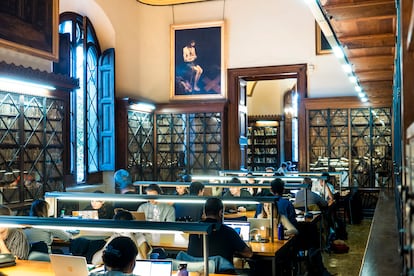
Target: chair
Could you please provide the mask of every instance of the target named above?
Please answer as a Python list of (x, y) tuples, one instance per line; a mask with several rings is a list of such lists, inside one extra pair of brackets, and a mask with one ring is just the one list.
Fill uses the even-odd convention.
[(48, 248), (47, 244), (43, 241), (38, 241), (40, 242), (35, 242), (31, 244), (30, 245), (30, 249), (28, 257), (28, 260), (42, 261), (46, 262), (50, 262), (50, 256), (49, 258)]

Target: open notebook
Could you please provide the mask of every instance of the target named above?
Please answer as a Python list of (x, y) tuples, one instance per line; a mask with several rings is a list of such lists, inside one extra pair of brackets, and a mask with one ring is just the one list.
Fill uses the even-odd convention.
[(143, 276), (171, 276), (172, 274), (172, 261), (170, 260), (137, 260), (136, 263), (133, 273), (133, 274)]
[(50, 254), (50, 258), (54, 274), (60, 276), (88, 276), (89, 272), (88, 271), (88, 266), (85, 257), (68, 255), (58, 254)]

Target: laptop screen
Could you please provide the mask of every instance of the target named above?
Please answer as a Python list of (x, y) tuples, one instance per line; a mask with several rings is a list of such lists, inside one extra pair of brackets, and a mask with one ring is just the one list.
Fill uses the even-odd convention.
[(242, 239), (242, 240), (247, 242), (248, 241), (250, 240), (250, 222), (240, 221), (224, 221), (223, 223), (228, 226), (234, 229), (239, 235)]
[(172, 261), (164, 260), (137, 260), (135, 266), (133, 273), (134, 274), (142, 276), (171, 276), (172, 274)]

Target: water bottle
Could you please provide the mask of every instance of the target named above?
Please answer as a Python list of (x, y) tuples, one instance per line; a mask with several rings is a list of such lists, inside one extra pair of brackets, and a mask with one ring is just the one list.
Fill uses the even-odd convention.
[(178, 268), (177, 276), (187, 276), (189, 275), (187, 269), (187, 264), (185, 263), (181, 263)]
[(284, 240), (284, 228), (281, 222), (280, 224), (279, 222), (278, 227), (278, 240)]

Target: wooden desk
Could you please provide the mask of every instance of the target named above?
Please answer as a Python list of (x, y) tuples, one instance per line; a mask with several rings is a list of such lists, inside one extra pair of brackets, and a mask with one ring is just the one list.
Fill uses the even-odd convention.
[[(3, 268), (2, 267), (0, 271), (6, 275), (11, 276), (29, 276), (27, 275), (34, 276), (56, 276), (52, 269), (51, 263), (47, 262), (34, 261), (22, 260), (16, 260), (16, 266), (14, 266)], [(208, 274), (211, 276), (230, 276), (232, 275), (226, 274)], [(192, 276), (198, 276), (201, 275), (197, 272), (190, 272), (189, 275)], [(174, 271), (172, 275), (176, 275)]]
[(1, 268), (0, 271), (6, 275), (13, 276), (29, 276), (27, 275), (34, 276), (54, 276), (55, 274), (52, 269), (51, 263), (47, 262), (33, 261), (21, 260), (17, 260), (16, 262), (16, 266)]
[[(161, 247), (167, 250), (172, 251), (187, 251), (188, 246), (188, 242), (189, 234), (153, 234), (149, 233), (145, 235), (150, 242), (153, 247)], [(275, 238), (274, 242), (263, 243), (255, 242), (251, 242), (247, 244), (252, 248), (254, 255), (259, 256), (275, 256), (276, 252), (289, 242), (289, 240), (284, 240), (280, 241)]]

